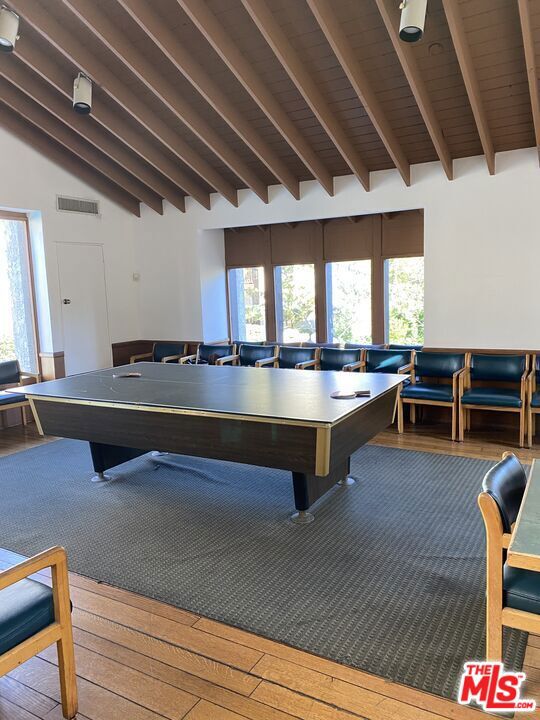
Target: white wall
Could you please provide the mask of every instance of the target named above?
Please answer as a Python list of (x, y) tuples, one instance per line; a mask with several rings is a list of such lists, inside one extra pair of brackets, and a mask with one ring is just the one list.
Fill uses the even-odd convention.
[[(169, 206), (163, 218), (144, 216), (138, 227), (136, 242), (145, 300), (141, 305), (141, 321), (144, 332), (153, 337), (152, 328), (160, 318), (159, 328), (166, 337), (193, 338), (196, 330), (207, 340), (227, 335), (224, 285), (215, 282), (219, 264), (223, 278), (222, 235), (204, 231), (228, 227), (294, 221), (420, 208), (425, 210), (425, 343), (433, 347), (540, 348), (540, 325), (537, 321), (537, 288), (535, 278), (540, 262), (540, 172), (536, 148), (497, 154), (497, 175), (489, 176), (483, 156), (454, 161), (455, 180), (448, 181), (439, 163), (412, 166), (412, 187), (406, 187), (396, 170), (371, 173), (372, 192), (366, 193), (353, 176), (335, 178), (335, 197), (329, 197), (316, 182), (301, 183), (301, 200), (296, 202), (282, 186), (270, 187), (270, 202), (266, 205), (249, 191), (242, 191), (239, 207), (235, 208), (220, 196), (212, 196), (212, 209), (208, 211), (189, 199), (185, 216)], [(201, 284), (203, 298), (191, 308), (201, 319), (186, 318), (183, 311), (174, 318), (167, 310), (173, 303), (190, 306), (196, 273)], [(174, 270), (167, 270), (170, 283), (159, 283), (159, 263), (163, 260), (162, 246), (172, 267), (179, 268), (176, 285), (173, 281)], [(205, 291), (211, 276), (212, 293)], [(204, 272), (206, 261), (212, 268)]]
[[(63, 351), (63, 344), (60, 297), (56, 248), (58, 242), (102, 243), (104, 252), (111, 342), (136, 339), (140, 337), (138, 290), (133, 278), (134, 260), (133, 226), (137, 219), (130, 214), (5, 131), (0, 128), (0, 155), (4, 171), (0, 176), (0, 208), (29, 212), (35, 270), (41, 351), (46, 352)], [(99, 200), (101, 218), (56, 212), (56, 198), (58, 194)]]

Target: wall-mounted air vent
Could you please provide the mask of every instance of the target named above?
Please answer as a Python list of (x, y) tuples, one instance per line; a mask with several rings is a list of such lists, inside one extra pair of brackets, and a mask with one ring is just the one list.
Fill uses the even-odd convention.
[(94, 201), (63, 196), (57, 196), (57, 210), (63, 212), (77, 213), (86, 215), (99, 216), (99, 202)]

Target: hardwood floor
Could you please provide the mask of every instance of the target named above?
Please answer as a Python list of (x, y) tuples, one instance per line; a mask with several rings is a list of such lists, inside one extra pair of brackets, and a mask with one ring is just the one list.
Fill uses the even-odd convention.
[[(477, 711), (280, 644), (106, 584), (70, 574), (79, 692), (79, 720), (256, 720), (356, 720), (363, 717), (372, 720), (472, 720), (481, 717)], [(50, 648), (0, 680), (0, 720), (61, 720), (56, 650)], [(491, 443), (487, 437), (475, 435), (463, 445), (446, 440), (447, 427), (418, 427), (401, 436), (389, 429), (373, 442), (388, 446), (479, 457), (495, 460), (513, 443), (502, 434)], [(44, 443), (32, 425), (0, 432), (0, 456)], [(526, 696), (540, 698), (540, 637), (530, 637), (526, 658), (527, 685)], [(17, 562), (18, 556), (0, 549), (0, 570)], [(517, 453), (524, 462), (540, 454), (540, 446)], [(49, 572), (40, 573), (39, 580), (50, 582)], [(539, 712), (522, 716), (540, 718)]]

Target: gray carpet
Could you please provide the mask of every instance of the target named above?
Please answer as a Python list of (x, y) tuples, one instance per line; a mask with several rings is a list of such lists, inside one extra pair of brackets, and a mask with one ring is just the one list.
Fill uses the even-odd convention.
[[(295, 526), (287, 520), (292, 506), (292, 490), (288, 472), (178, 456), (153, 459), (146, 455), (122, 466), (120, 478), (108, 484), (93, 484), (89, 450), (85, 443), (63, 440), (0, 459), (0, 546), (28, 555), (58, 543), (67, 547), (72, 571), (147, 595), (422, 690), (453, 698), (463, 662), (484, 657), (484, 531), (476, 500), (484, 473), (492, 462), (369, 446), (354, 455), (351, 469), (361, 480), (353, 487), (336, 487), (315, 506), (316, 522), (308, 526)], [(527, 635), (510, 631), (506, 637), (506, 665), (521, 667)]]

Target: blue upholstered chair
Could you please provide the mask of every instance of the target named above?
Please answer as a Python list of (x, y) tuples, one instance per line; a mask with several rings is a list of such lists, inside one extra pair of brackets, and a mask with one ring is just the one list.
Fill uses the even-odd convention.
[(319, 364), (319, 369), (325, 371), (329, 370), (340, 371), (352, 371), (359, 370), (362, 365), (362, 349), (328, 348), (324, 347), (320, 349)]
[(222, 365), (229, 364), (247, 367), (255, 367), (256, 362), (260, 360), (264, 360), (269, 357), (269, 353), (274, 357), (277, 353), (277, 345), (273, 348), (262, 344), (240, 343), (237, 354), (226, 356), (217, 360), (216, 365)]
[(198, 345), (196, 354), (183, 356), (177, 361), (181, 364), (198, 364), (215, 365), (219, 359), (227, 357), (236, 354), (236, 346), (233, 344), (220, 344), (222, 343), (208, 344), (202, 343)]
[(298, 369), (303, 369), (314, 370), (318, 364), (319, 348), (306, 348), (294, 346), (281, 346), (273, 356), (260, 360), (256, 362), (256, 367), (263, 367), (271, 365), (275, 368)]
[(4, 412), (16, 408), (20, 408), (23, 424), (27, 424), (26, 408), (30, 405), (24, 394), (20, 392), (12, 392), (8, 389), (39, 381), (40, 377), (36, 374), (21, 371), (19, 363), (16, 359), (0, 362), (0, 416)]
[(538, 633), (540, 629), (540, 573), (511, 567), (505, 563), (505, 556), (511, 539), (512, 525), (516, 521), (527, 483), (525, 471), (514, 454), (506, 452), (499, 463), (486, 474), (483, 483), (483, 491), (477, 499), (485, 525), (487, 546), (486, 601), (486, 659), (493, 661), (502, 661), (503, 626), (511, 627), (530, 632)]
[[(4, 675), (56, 642), (58, 651), (62, 712), (66, 719), (74, 718), (77, 712), (77, 690), (66, 551), (60, 547), (55, 547), (0, 572), (0, 676)], [(33, 574), (50, 567), (52, 571), (52, 587), (29, 578)]]
[(528, 413), (527, 420), (528, 446), (531, 447), (536, 428), (536, 414), (540, 413), (540, 392), (538, 389), (538, 383), (540, 379), (540, 355), (534, 354), (531, 357), (531, 369), (528, 380), (528, 390), (527, 409)]
[(412, 351), (406, 350), (368, 349), (364, 351), (362, 371), (372, 373), (401, 373), (408, 372), (411, 368)]
[(410, 350), (421, 351), (423, 350), (423, 346), (419, 344), (390, 344), (386, 345), (386, 349), (399, 350)]
[(385, 344), (370, 344), (354, 343), (346, 342), (344, 346), (346, 350), (347, 349), (385, 349)]
[(151, 352), (134, 355), (130, 357), (130, 363), (142, 361), (159, 362), (163, 363), (178, 362), (180, 358), (184, 357), (187, 353), (188, 343), (182, 342), (157, 342), (153, 344), (153, 348)]
[(459, 439), (463, 442), (465, 430), (470, 428), (470, 413), (472, 409), (477, 409), (518, 413), (520, 417), (519, 430), (519, 446), (523, 448), (524, 442), (526, 419), (526, 396), (529, 361), (529, 355), (491, 355), (468, 353), (465, 370), (460, 376), (459, 402), (460, 408), (460, 424)]
[[(458, 405), (459, 397), (459, 376), (464, 371), (465, 353), (413, 352), (410, 383), (404, 386), (398, 399), (398, 432), (403, 433), (404, 429), (403, 408), (405, 404), (409, 404), (412, 410), (418, 405), (427, 405), (449, 407), (452, 413), (452, 441), (456, 440), (457, 434)], [(416, 420), (413, 411), (411, 420)]]

